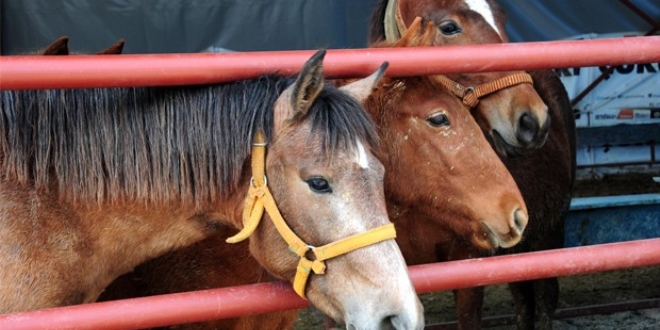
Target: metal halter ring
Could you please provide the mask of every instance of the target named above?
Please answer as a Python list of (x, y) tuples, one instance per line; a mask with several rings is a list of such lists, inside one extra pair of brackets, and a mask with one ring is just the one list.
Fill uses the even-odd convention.
[[(268, 184), (268, 180), (266, 176), (264, 174), (264, 186), (267, 186)], [(254, 177), (251, 177), (250, 180), (250, 185), (254, 187), (255, 187), (254, 182)]]

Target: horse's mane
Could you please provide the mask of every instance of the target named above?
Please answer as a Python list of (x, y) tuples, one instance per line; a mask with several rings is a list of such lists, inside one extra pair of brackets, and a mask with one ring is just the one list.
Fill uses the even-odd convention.
[(370, 17), (370, 23), (368, 31), (368, 43), (370, 44), (376, 42), (381, 41), (385, 39), (385, 32), (384, 19), (387, 6), (389, 0), (378, 0)]
[[(256, 79), (209, 86), (5, 91), (1, 91), (0, 116), (0, 177), (5, 181), (13, 181), (42, 190), (58, 189), (60, 197), (82, 202), (108, 202), (132, 199), (148, 202), (163, 202), (177, 200), (183, 203), (199, 203), (231, 194), (245, 175), (243, 169), (249, 156), (253, 133), (262, 128), (269, 139), (272, 135), (274, 101), (294, 79), (275, 76), (264, 76)], [(337, 148), (360, 139), (372, 145), (376, 142), (375, 130), (372, 123), (356, 101), (327, 84), (309, 111), (315, 134), (319, 134), (327, 148)]]

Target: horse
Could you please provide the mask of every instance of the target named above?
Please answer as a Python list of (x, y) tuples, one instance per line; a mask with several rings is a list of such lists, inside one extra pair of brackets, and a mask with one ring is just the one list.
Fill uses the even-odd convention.
[[(458, 82), (460, 87), (454, 92), (476, 111), (476, 118), (492, 140), (494, 146), (501, 155), (508, 156), (524, 155), (542, 146), (547, 138), (550, 126), (550, 119), (547, 106), (532, 86), (533, 80), (525, 72), (514, 71), (510, 72), (499, 72), (447, 75), (452, 80), (447, 83), (452, 88)], [(440, 32), (433, 44), (439, 46), (509, 42), (504, 30), (505, 13), (490, 0), (465, 1), (461, 0), (448, 1), (432, 0), (379, 0), (372, 15), (369, 36), (371, 43), (383, 40), (393, 41), (399, 38), (418, 16), (435, 23)], [(489, 4), (493, 10), (489, 13)]]
[[(31, 54), (38, 55), (50, 55), (48, 56), (57, 55), (69, 55), (70, 53), (68, 46), (69, 37), (63, 36), (55, 40), (48, 46), (42, 49), (36, 51)], [(98, 55), (117, 55), (122, 53), (125, 42), (124, 39), (119, 39), (118, 41), (107, 48), (103, 50), (99, 51), (94, 54)]]
[[(250, 255), (247, 241), (229, 245), (224, 241), (226, 237), (234, 235), (236, 231), (233, 227), (225, 226), (212, 236), (194, 244), (177, 250), (141, 264), (132, 271), (121, 276), (111, 283), (100, 296), (99, 301), (105, 301), (218, 288), (245, 285), (276, 280)], [(250, 315), (238, 318), (224, 319), (166, 327), (166, 329), (227, 330), (280, 329), (292, 329), (298, 317), (299, 310), (287, 310), (273, 313)]]
[[(447, 232), (449, 237), (460, 236), (485, 249), (512, 246), (519, 242), (527, 222), (527, 210), (521, 195), (512, 177), (489, 144), (476, 122), (469, 114), (469, 110), (433, 77), (382, 78), (363, 105), (376, 123), (382, 146), (377, 156), (386, 168), (384, 182), (388, 213), (397, 228), (397, 244), (409, 253), (404, 256), (409, 263), (433, 262), (437, 243), (449, 242), (446, 236), (436, 237), (427, 233)], [(210, 248), (222, 243), (222, 237), (215, 236), (195, 246), (175, 251), (140, 266), (120, 283), (115, 283), (106, 290), (104, 297), (116, 299), (235, 285), (226, 279), (235, 278), (226, 274), (231, 271), (212, 262), (222, 257), (220, 249)], [(179, 327), (187, 329), (234, 329), (225, 320)], [(296, 311), (270, 314), (270, 318), (285, 321), (276, 329), (291, 329)], [(250, 277), (265, 280), (255, 268), (242, 267), (233, 271), (244, 275), (246, 284), (251, 281)], [(395, 44), (382, 45), (402, 47), (414, 41), (404, 39)], [(333, 81), (337, 85), (345, 85), (353, 81)]]
[[(521, 244), (500, 253), (515, 253), (544, 250), (564, 247), (563, 225), (569, 208), (576, 167), (576, 130), (572, 109), (566, 92), (560, 80), (552, 70), (528, 71), (533, 80), (533, 90), (529, 89), (529, 84), (523, 83), (488, 95), (475, 104), (472, 112), (489, 141), (513, 176), (521, 191), (529, 211), (529, 224)], [(438, 33), (432, 44), (436, 46), (509, 42), (505, 31), (506, 13), (492, 0), (465, 1), (461, 0), (380, 0), (373, 11), (369, 35), (372, 42), (385, 39), (395, 39), (410, 26), (416, 17), (421, 17), (426, 22), (433, 22), (438, 28)], [(510, 283), (515, 304), (517, 329), (533, 329), (538, 315), (540, 329), (551, 329), (553, 314), (558, 302), (559, 286), (556, 278)], [(483, 288), (456, 291), (459, 329), (480, 329)], [(456, 74), (450, 78), (460, 85), (472, 86), (502, 79), (503, 73)], [(465, 245), (467, 249), (438, 252), (438, 261), (467, 258), (479, 255)], [(520, 114), (520, 104), (537, 104), (537, 94), (547, 107), (547, 116), (543, 116), (543, 108), (539, 105), (533, 115)], [(527, 127), (527, 133), (517, 130), (513, 121), (498, 120), (497, 117), (516, 119), (519, 127)], [(534, 136), (532, 144), (519, 143), (508, 137), (517, 136), (519, 141)], [(531, 117), (539, 120), (537, 125), (528, 121)], [(530, 129), (538, 126), (539, 130), (532, 134)], [(465, 100), (465, 95), (456, 94)], [(533, 109), (531, 105), (523, 108)]]
[[(0, 259), (4, 265), (0, 270), (0, 313), (93, 302), (111, 281), (147, 260), (207, 238), (226, 224), (240, 230), (229, 242), (239, 242), (249, 238), (250, 254), (274, 277), (293, 282), (295, 290), (325, 313), (358, 329), (389, 328), (398, 329), (420, 329), (423, 325), (422, 307), (411, 284), (403, 258), (394, 240), (395, 231), (387, 216), (382, 185), (383, 166), (374, 156), (379, 141), (372, 121), (359, 103), (382, 74), (382, 68), (370, 77), (340, 89), (323, 83), (322, 61), (326, 51), (319, 51), (306, 62), (296, 79), (273, 75), (226, 84), (176, 87), (51, 90), (7, 90), (1, 92), (0, 149)], [(324, 246), (332, 243), (356, 247), (337, 252)]]

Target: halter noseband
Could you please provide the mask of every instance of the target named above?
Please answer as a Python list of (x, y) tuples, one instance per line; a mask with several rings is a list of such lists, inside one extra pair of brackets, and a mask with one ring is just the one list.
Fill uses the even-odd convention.
[[(498, 91), (524, 83), (534, 84), (532, 78), (528, 73), (521, 72), (506, 76), (484, 84), (474, 87), (466, 87), (444, 76), (434, 76), (434, 79), (450, 90), (454, 94), (462, 99), (463, 103), (472, 109), (478, 104), (481, 97), (494, 93)], [(397, 0), (389, 0), (386, 9), (384, 20), (384, 29), (386, 40), (390, 42), (394, 42), (403, 36), (407, 30), (407, 26), (403, 20), (399, 4)]]
[(524, 83), (534, 84), (532, 78), (528, 73), (521, 72), (506, 76), (487, 83), (482, 84), (475, 87), (466, 87), (444, 76), (433, 76), (433, 80), (439, 83), (449, 90), (455, 95), (462, 99), (463, 103), (469, 107), (472, 108), (478, 105), (480, 98), (482, 97), (513, 86)]
[[(244, 227), (240, 232), (226, 240), (227, 243), (236, 243), (247, 239), (257, 227), (263, 215), (264, 210), (267, 212), (281, 236), (289, 246), (289, 250), (296, 254), (300, 258), (293, 284), (295, 292), (300, 296), (306, 299), (305, 288), (311, 272), (324, 275), (326, 266), (324, 261), (347, 253), (357, 249), (397, 237), (392, 223), (369, 230), (363, 233), (350, 236), (341, 240), (318, 247), (308, 245), (294, 233), (284, 220), (278, 209), (274, 199), (267, 186), (265, 174), (265, 151), (266, 145), (262, 132), (257, 132), (253, 143), (251, 160), (253, 175), (243, 209), (243, 221)], [(307, 259), (306, 254), (311, 250), (316, 260)]]

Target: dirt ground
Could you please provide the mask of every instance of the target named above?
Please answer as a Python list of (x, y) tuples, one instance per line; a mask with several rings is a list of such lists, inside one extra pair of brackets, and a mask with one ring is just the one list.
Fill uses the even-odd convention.
[[(640, 268), (581, 275), (560, 278), (560, 296), (559, 309), (571, 308), (645, 299), (660, 299), (660, 265)], [(660, 329), (660, 303), (656, 302), (653, 308), (604, 314), (557, 319), (553, 322), (554, 330), (617, 330), (621, 329), (634, 330), (643, 330)], [(660, 183), (654, 182), (650, 174), (635, 174), (624, 176), (606, 176), (598, 180), (576, 182), (574, 196), (589, 196), (620, 195), (646, 193), (660, 193)], [(452, 292), (438, 292), (420, 296), (425, 307), (425, 315), (427, 325), (453, 321), (456, 320)], [(507, 285), (494, 285), (486, 288), (483, 314), (485, 318), (496, 316), (509, 315), (513, 313), (513, 303)], [(302, 311), (294, 329), (298, 330), (324, 329), (324, 317), (317, 311), (311, 308)], [(514, 325), (488, 327), (496, 330), (515, 329)], [(450, 329), (453, 327), (447, 326), (442, 328)]]

